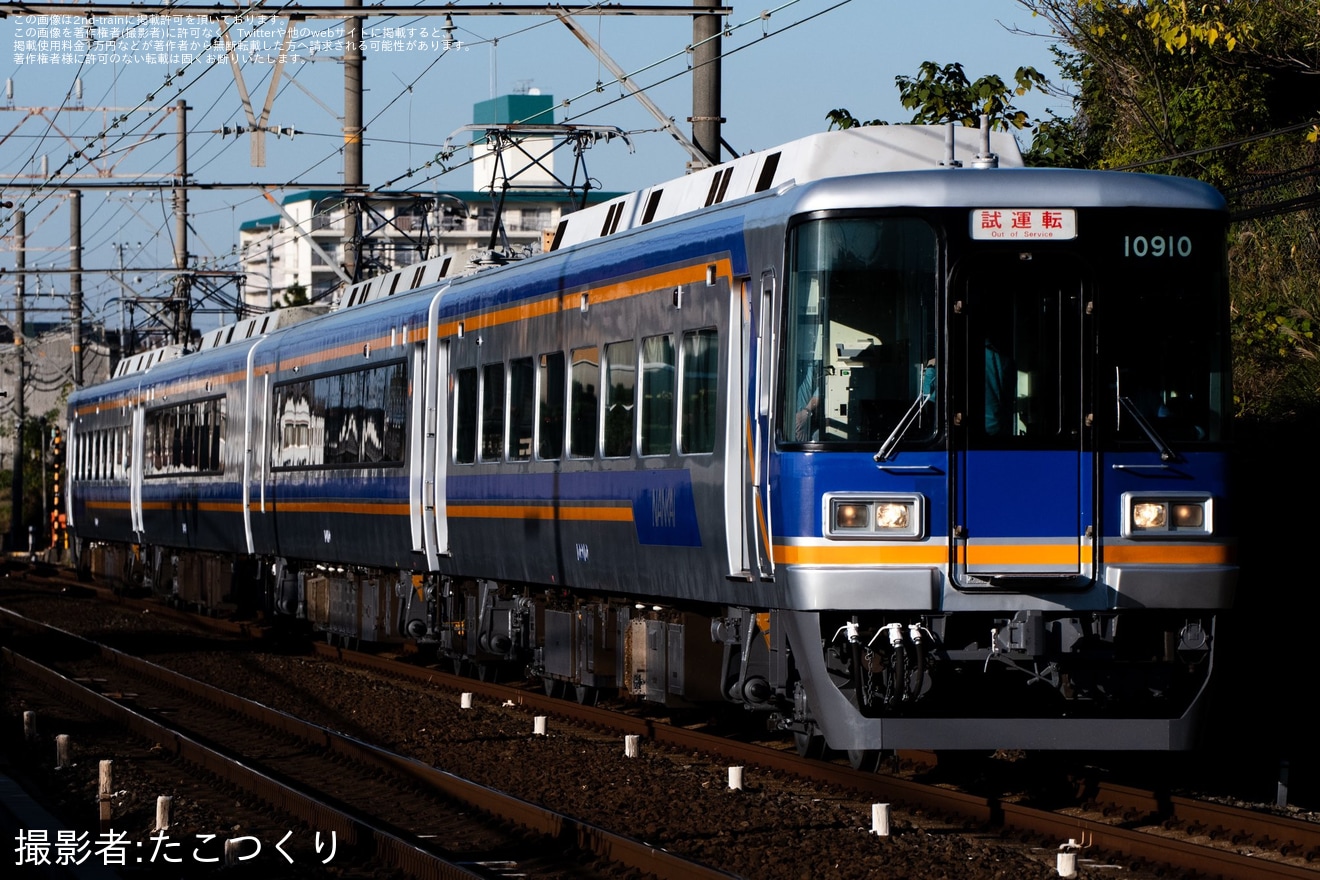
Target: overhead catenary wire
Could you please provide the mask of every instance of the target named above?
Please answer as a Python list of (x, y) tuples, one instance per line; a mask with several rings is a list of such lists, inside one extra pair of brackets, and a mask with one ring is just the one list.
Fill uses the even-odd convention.
[[(106, 147), (99, 153), (89, 150), (81, 159), (83, 165), (61, 166), (60, 173), (68, 172), (69, 167), (84, 167), (118, 145), (124, 143), (125, 139), (141, 132), (153, 114), (169, 110), (163, 105), (145, 113), (126, 113), (117, 120), (118, 126), (110, 125), (88, 140), (87, 144), (103, 139)], [(408, 88), (414, 88), (439, 65), (440, 57), (432, 60), (418, 76), (414, 77), (387, 101), (371, 118), (369, 125), (375, 123), (407, 93)], [(472, 47), (493, 42), (497, 39), (507, 39), (536, 29), (557, 24), (557, 19), (548, 19), (513, 31), (496, 38), (486, 38), (465, 29), (479, 39), (464, 45)], [(317, 160), (314, 156), (305, 170), (287, 177), (285, 186), (297, 186), (299, 178), (305, 176), (308, 172), (341, 154), (343, 148), (336, 148)], [(686, 55), (693, 47), (689, 44), (680, 50), (668, 53), (661, 59), (639, 68), (628, 76), (638, 76), (668, 61)], [(796, 22), (762, 35), (752, 42), (724, 52), (725, 58), (753, 45), (757, 45), (768, 37), (777, 35), (801, 22)], [(226, 151), (233, 148), (234, 141), (221, 144), (193, 168), (203, 168), (218, 160)], [(569, 119), (577, 120), (621, 101), (621, 97), (602, 102), (575, 112)], [(216, 257), (216, 264), (242, 269), (240, 257), (231, 246), (226, 254)], [(267, 10), (264, 3), (256, 2), (248, 5), (242, 12), (247, 15), (256, 12), (262, 16), (275, 17), (283, 7)], [(174, 90), (169, 99), (175, 99), (197, 84), (206, 71), (200, 75), (171, 86)], [(40, 187), (34, 188), (35, 201), (25, 202), (24, 207), (34, 208), (49, 198), (53, 189), (48, 181), (43, 192)], [(472, 163), (468, 161), (446, 166), (443, 170), (416, 182), (415, 189), (446, 173), (468, 166)], [(750, 25), (763, 22), (763, 17), (759, 15), (747, 21), (725, 27), (720, 33), (724, 37)], [(377, 192), (394, 187), (400, 181), (406, 179), (427, 166), (420, 169), (410, 169), (408, 174), (395, 178), (371, 190)], [(254, 195), (245, 199), (231, 202), (213, 210), (218, 211), (228, 210), (232, 213), (237, 205), (254, 204), (260, 197)], [(583, 98), (597, 93), (594, 82), (592, 87), (568, 99), (564, 106), (572, 104), (580, 108)], [(683, 70), (645, 86), (648, 89), (690, 73), (693, 68), (689, 66)], [(163, 232), (167, 238), (172, 236), (172, 230), (166, 221), (158, 224), (152, 223), (151, 233), (158, 236)], [(106, 221), (104, 229), (115, 229), (110, 219), (124, 211), (127, 203), (119, 203)], [(208, 103), (204, 110), (208, 115), (225, 111), (219, 103)], [(363, 136), (367, 143), (392, 143), (394, 139)], [(802, 20), (806, 21), (849, 2), (845, 0)], [(792, 0), (777, 7), (772, 11), (778, 11), (798, 4), (801, 0)], [(205, 149), (216, 142), (213, 135), (206, 138), (198, 149)], [(314, 137), (336, 137), (341, 135), (310, 133)], [(132, 117), (134, 122), (128, 125), (122, 121), (123, 117)], [(104, 233), (97, 230), (96, 240), (105, 239)], [(178, 76), (167, 77), (167, 82), (178, 81)], [(146, 109), (147, 101), (143, 101), (136, 106)], [(192, 125), (192, 130), (197, 133), (202, 126)], [(331, 32), (333, 28), (325, 28), (321, 34)], [(369, 15), (371, 10), (368, 6), (363, 12)], [(643, 132), (659, 129), (636, 129)], [(94, 215), (99, 219), (107, 215), (103, 214)], [(298, 69), (294, 75), (299, 75), (303, 69)], [(51, 175), (52, 183), (57, 175)], [(225, 25), (233, 26), (232, 20)], [(288, 89), (287, 83), (281, 89)], [(144, 174), (142, 180), (149, 176)]]

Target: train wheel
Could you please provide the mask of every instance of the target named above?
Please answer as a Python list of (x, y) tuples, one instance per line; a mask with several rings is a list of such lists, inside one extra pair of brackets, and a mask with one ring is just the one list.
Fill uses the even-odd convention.
[(823, 736), (815, 732), (814, 726), (806, 731), (793, 731), (795, 747), (798, 755), (805, 758), (819, 759), (824, 755), (825, 743)]
[(559, 698), (564, 696), (564, 682), (546, 677), (542, 679), (543, 687), (545, 695), (554, 698)]
[(847, 754), (850, 765), (856, 770), (870, 773), (878, 770), (881, 753), (879, 749), (848, 749)]
[(581, 684), (576, 686), (576, 699), (579, 704), (590, 706), (596, 705), (599, 697), (599, 690), (595, 687)]

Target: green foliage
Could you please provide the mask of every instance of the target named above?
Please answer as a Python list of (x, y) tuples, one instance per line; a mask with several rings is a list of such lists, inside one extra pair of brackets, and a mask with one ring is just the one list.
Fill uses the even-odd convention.
[(832, 131), (836, 129), (841, 130), (864, 126), (881, 125), (888, 124), (884, 121), (879, 119), (864, 121), (860, 121), (846, 109), (840, 108), (829, 111), (826, 115), (829, 124), (827, 130)]
[[(43, 548), (49, 543), (49, 527), (46, 518), (51, 508), (51, 494), (53, 486), (49, 469), (52, 463), (50, 444), (52, 427), (58, 424), (63, 428), (59, 407), (54, 407), (43, 415), (33, 414), (24, 420), (20, 454), (23, 462), (21, 512), (21, 532), (18, 549), (27, 550), (27, 526), (35, 528), (36, 547)], [(0, 477), (4, 481), (5, 509), (0, 517), (7, 533), (11, 514), (11, 497), (12, 471), (5, 471)]]
[[(1255, 192), (1272, 174), (1316, 167), (1320, 104), (1313, 82), (1320, 69), (1320, 20), (1314, 0), (1274, 0), (1268, 3), (1220, 2), (1190, 3), (1174, 0), (1018, 0), (1025, 7), (1046, 20), (1066, 45), (1055, 53), (1073, 101), (1074, 116), (1038, 126), (1030, 159), (1039, 165), (1058, 155), (1083, 167), (1128, 168), (1200, 178), (1228, 192)], [(1298, 211), (1239, 222), (1233, 226), (1229, 262), (1235, 398), (1239, 415), (1259, 422), (1313, 416), (1320, 412), (1320, 350), (1316, 343), (1320, 293), (1313, 281), (1320, 250), (1314, 211)], [(1305, 178), (1297, 190), (1255, 195), (1255, 208), (1307, 194)]]
[(295, 282), (286, 289), (283, 298), (283, 302), (277, 307), (282, 308), (299, 306), (309, 304), (310, 300), (305, 286)]
[(981, 114), (987, 115), (993, 128), (1000, 130), (1024, 128), (1028, 122), (1027, 114), (1013, 106), (1013, 99), (1045, 84), (1045, 77), (1033, 68), (1020, 66), (1014, 74), (1014, 84), (1011, 88), (997, 75), (986, 75), (969, 82), (961, 64), (955, 63), (942, 66), (928, 61), (923, 62), (916, 77), (896, 76), (901, 102), (905, 108), (916, 111), (910, 122), (918, 124), (938, 124), (952, 122), (971, 127), (979, 127)]
[(1230, 52), (1237, 48), (1240, 41), (1249, 38), (1253, 32), (1251, 21), (1243, 21), (1239, 11), (1242, 3), (1188, 3), (1184, 0), (1146, 0), (1140, 3), (1123, 2), (1119, 0), (1077, 0), (1077, 7), (1097, 12), (1094, 34), (1100, 39), (1115, 33), (1122, 42), (1132, 35), (1132, 29), (1111, 29), (1112, 15), (1124, 16), (1145, 32), (1153, 47), (1171, 54), (1196, 52), (1198, 48), (1217, 49)]
[(1304, 220), (1306, 214), (1293, 214), (1248, 221), (1236, 227), (1230, 243), (1230, 268), (1233, 308), (1231, 324), (1234, 359), (1235, 402), (1238, 414), (1266, 419), (1291, 418), (1315, 413), (1320, 395), (1320, 304), (1313, 280), (1317, 248), (1315, 225)]
[[(1031, 127), (1032, 141), (1023, 158), (1031, 165), (1137, 170), (1199, 178), (1229, 193), (1255, 193), (1270, 176), (1293, 179), (1292, 187), (1255, 194), (1254, 208), (1314, 197), (1314, 178), (1288, 173), (1317, 167), (1320, 150), (1320, 93), (1313, 87), (1320, 70), (1320, 18), (1315, 0), (1272, 0), (1268, 3), (1170, 0), (1018, 0), (1021, 5), (1049, 24), (1061, 42), (1053, 50), (1062, 78), (1052, 85), (1031, 68), (1019, 68), (1012, 86), (993, 75), (970, 81), (960, 64), (923, 63), (916, 76), (895, 78), (904, 107), (915, 111), (912, 123), (977, 125), (980, 113), (988, 113), (996, 129)], [(1260, 424), (1270, 420), (1320, 417), (1320, 286), (1313, 281), (1320, 262), (1320, 226), (1313, 208), (1270, 216), (1268, 209), (1233, 225), (1229, 259), (1235, 392), (1238, 414)], [(1072, 114), (1031, 121), (1013, 105), (1014, 98), (1034, 89), (1071, 100)], [(831, 129), (864, 124), (841, 108), (828, 114)]]

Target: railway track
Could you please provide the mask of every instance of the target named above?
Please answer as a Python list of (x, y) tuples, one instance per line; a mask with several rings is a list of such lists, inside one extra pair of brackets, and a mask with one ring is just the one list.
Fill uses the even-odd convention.
[(1058, 841), (1077, 840), (1113, 859), (1226, 878), (1296, 878), (1306, 880), (1320, 879), (1320, 825), (1248, 809), (1171, 796), (1100, 782), (1077, 809), (1051, 810), (876, 773), (860, 772), (849, 766), (799, 756), (789, 752), (555, 698), (504, 685), (474, 681), (364, 653), (318, 643), (317, 653), (391, 676), (407, 676), (428, 684), (470, 690), (492, 700), (517, 700), (530, 711), (552, 713), (575, 723), (637, 735), (677, 750), (710, 753), (730, 762), (808, 778), (825, 784), (850, 788), (874, 799), (968, 820), (982, 827)]
[[(19, 673), (109, 719), (223, 781), (326, 834), (334, 833), (339, 846), (370, 853), (371, 857), (410, 876), (425, 878), (481, 878), (516, 873), (537, 876), (614, 876), (631, 869), (659, 878), (727, 878), (731, 875), (491, 789), (198, 682), (140, 659), (7, 612), (2, 617), (17, 630), (37, 635), (26, 642), (33, 657), (5, 647), (4, 657)], [(500, 864), (496, 872), (481, 863)]]
[[(1085, 844), (1084, 853), (1139, 873), (1166, 874), (1171, 871), (1229, 878), (1320, 877), (1320, 825), (1255, 811), (1160, 794), (1108, 783), (1095, 784), (1073, 805), (1045, 810), (1006, 795), (973, 794), (890, 775), (857, 772), (841, 764), (800, 758), (792, 752), (734, 740), (657, 721), (545, 696), (542, 692), (473, 680), (395, 659), (318, 643), (318, 654), (397, 682), (409, 679), (429, 689), (471, 692), (482, 702), (518, 705), (529, 714), (552, 715), (555, 725), (570, 723), (619, 735), (634, 734), (679, 753), (708, 755), (717, 762), (744, 765), (758, 774), (790, 774), (823, 786), (836, 786), (873, 800), (892, 803), (1011, 840), (1035, 841), (1044, 849), (1071, 839)], [(235, 624), (214, 622), (233, 632)]]

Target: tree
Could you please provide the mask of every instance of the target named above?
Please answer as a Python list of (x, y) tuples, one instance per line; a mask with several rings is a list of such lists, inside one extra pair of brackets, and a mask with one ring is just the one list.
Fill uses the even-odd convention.
[(1022, 129), (1028, 122), (1027, 114), (1013, 105), (1013, 99), (1045, 84), (1045, 77), (1032, 67), (1019, 67), (1014, 75), (1014, 86), (1010, 87), (997, 75), (985, 75), (972, 82), (968, 80), (961, 64), (955, 63), (940, 66), (934, 62), (922, 62), (917, 77), (896, 76), (901, 102), (905, 108), (917, 111), (910, 121), (915, 124), (937, 124), (953, 122), (970, 127), (979, 127), (982, 114), (989, 117), (991, 127), (999, 130)]
[[(1027, 114), (1013, 105), (1013, 98), (1046, 84), (1045, 77), (1032, 67), (1019, 67), (1014, 75), (1014, 86), (1010, 87), (997, 75), (984, 75), (973, 82), (968, 80), (961, 63), (954, 63), (941, 66), (934, 62), (923, 62), (916, 77), (897, 76), (896, 82), (904, 108), (916, 111), (910, 122), (916, 124), (939, 124), (951, 122), (971, 127), (979, 127), (981, 114), (988, 115), (991, 127), (997, 130), (1021, 129), (1028, 123)], [(861, 121), (844, 107), (827, 112), (828, 130), (887, 124), (884, 120)]]
[(1320, 297), (1313, 280), (1320, 253), (1314, 208), (1305, 209), (1317, 180), (1320, 103), (1314, 84), (1320, 71), (1320, 20), (1313, 0), (1274, 0), (1268, 3), (1216, 2), (1190, 4), (1176, 0), (1019, 0), (1020, 4), (1047, 22), (1065, 47), (1057, 50), (1075, 114), (1052, 129), (1038, 128), (1037, 137), (1056, 135), (1078, 165), (1106, 168), (1129, 168), (1195, 177), (1220, 187), (1243, 218), (1230, 231), (1230, 276), (1235, 396), (1239, 415), (1267, 419), (1289, 418), (1317, 411), (1320, 388), (1320, 353), (1315, 336)]
[(305, 287), (299, 283), (295, 282), (286, 289), (282, 303), (277, 307), (282, 308), (299, 306), (309, 304), (310, 300)]
[(1235, 182), (1261, 149), (1212, 150), (1221, 145), (1314, 119), (1319, 109), (1313, 78), (1320, 70), (1320, 23), (1313, 0), (1275, 0), (1269, 3), (1187, 3), (1183, 0), (1019, 0), (1020, 4), (1045, 22), (1066, 48), (1056, 51), (1070, 89), (1055, 92), (1072, 97), (1075, 114), (1068, 124), (1086, 162), (1094, 167), (1122, 167), (1164, 159), (1168, 162), (1145, 169), (1195, 176), (1224, 187)]

